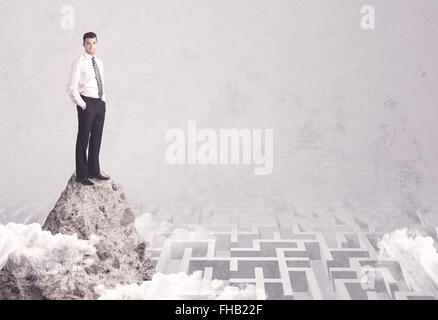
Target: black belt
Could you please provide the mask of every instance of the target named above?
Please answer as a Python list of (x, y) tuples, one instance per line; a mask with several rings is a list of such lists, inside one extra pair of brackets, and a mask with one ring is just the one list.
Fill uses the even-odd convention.
[(96, 98), (85, 96), (81, 94), (81, 97), (84, 99), (101, 100), (104, 101), (100, 98)]

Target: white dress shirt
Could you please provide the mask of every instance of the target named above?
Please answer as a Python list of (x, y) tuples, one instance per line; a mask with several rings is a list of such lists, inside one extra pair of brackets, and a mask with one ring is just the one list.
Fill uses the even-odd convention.
[[(85, 51), (81, 56), (74, 61), (71, 66), (71, 70), (68, 85), (68, 93), (71, 99), (75, 104), (85, 108), (86, 104), (80, 95), (82, 95), (94, 98), (99, 98), (98, 93), (98, 87), (94, 70), (92, 60), (92, 56)], [(103, 62), (95, 56), (95, 59), (101, 76), (103, 91), (102, 100), (106, 103), (105, 91)]]

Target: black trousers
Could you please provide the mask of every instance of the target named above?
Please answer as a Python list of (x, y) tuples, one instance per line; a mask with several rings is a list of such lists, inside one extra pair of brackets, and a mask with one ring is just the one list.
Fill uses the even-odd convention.
[[(104, 101), (98, 98), (93, 98), (80, 95), (86, 103), (86, 108), (84, 109), (77, 105), (78, 119), (78, 129), (75, 154), (76, 156), (76, 178), (81, 179), (86, 178), (90, 175), (100, 174), (99, 156), (106, 109), (106, 105)], [(89, 143), (88, 154), (88, 161), (87, 158), (86, 151), (88, 146)]]

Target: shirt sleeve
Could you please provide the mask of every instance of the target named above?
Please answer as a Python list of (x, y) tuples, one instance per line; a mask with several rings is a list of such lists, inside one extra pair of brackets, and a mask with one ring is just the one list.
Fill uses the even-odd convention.
[(79, 79), (81, 71), (80, 66), (80, 61), (79, 59), (72, 63), (71, 70), (67, 90), (70, 97), (73, 102), (74, 103), (84, 108), (86, 107), (86, 103), (81, 97), (79, 93), (78, 88)]

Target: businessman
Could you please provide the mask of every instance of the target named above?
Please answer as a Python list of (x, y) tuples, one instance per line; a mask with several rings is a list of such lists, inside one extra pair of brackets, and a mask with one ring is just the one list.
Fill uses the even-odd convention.
[[(68, 94), (77, 108), (78, 118), (78, 129), (75, 154), (76, 168), (76, 181), (84, 185), (95, 185), (89, 178), (108, 181), (109, 177), (103, 176), (100, 171), (99, 158), (99, 154), (105, 117), (106, 105), (103, 63), (95, 54), (97, 43), (97, 35), (91, 31), (83, 35), (83, 46), (85, 50), (82, 55), (72, 63), (68, 86)], [(88, 161), (86, 152), (88, 146)]]

